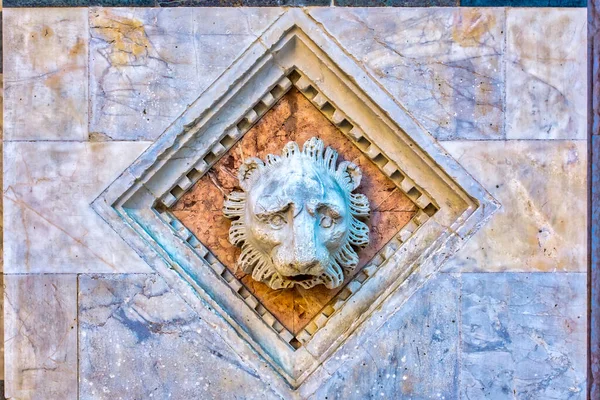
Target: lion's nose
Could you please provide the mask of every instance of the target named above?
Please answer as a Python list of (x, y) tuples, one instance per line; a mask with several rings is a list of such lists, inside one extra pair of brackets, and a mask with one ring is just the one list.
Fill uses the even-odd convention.
[(313, 217), (304, 209), (293, 219), (293, 258), (291, 263), (296, 271), (303, 274), (307, 273), (312, 269), (319, 265), (319, 261), (317, 247), (317, 241)]
[(290, 269), (297, 271), (300, 274), (307, 274), (313, 269), (319, 265), (319, 261), (315, 258), (305, 261), (299, 260), (295, 260), (289, 265)]
[(293, 220), (290, 232), (290, 238), (278, 249), (277, 260), (282, 274), (287, 276), (310, 275), (319, 275), (323, 273), (322, 262), (323, 257), (323, 252), (318, 242), (314, 218), (305, 210), (301, 210)]

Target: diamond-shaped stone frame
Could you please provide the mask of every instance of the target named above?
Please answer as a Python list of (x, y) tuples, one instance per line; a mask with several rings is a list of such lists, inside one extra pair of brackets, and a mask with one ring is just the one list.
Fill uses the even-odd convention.
[(164, 222), (172, 227), (175, 234), (188, 243), (202, 261), (211, 267), (245, 302), (249, 307), (257, 312), (266, 324), (274, 329), (284, 341), (296, 348), (307, 343), (319, 329), (323, 328), (331, 315), (345, 305), (352, 295), (358, 291), (366, 280), (373, 275), (386, 259), (395, 253), (400, 246), (410, 238), (417, 228), (427, 221), (439, 208), (410, 179), (406, 178), (395, 164), (387, 159), (382, 151), (368, 141), (361, 130), (345, 115), (334, 107), (330, 101), (321, 93), (314, 86), (307, 78), (294, 69), (287, 77), (282, 78), (237, 125), (236, 137), (220, 142), (208, 157), (199, 162), (176, 186), (161, 199), (165, 207), (172, 207), (212, 166), (223, 155), (282, 97), (294, 86), (372, 161), (410, 198), (419, 209), (415, 215), (405, 226), (401, 227), (394, 237), (384, 246), (377, 253), (311, 321), (296, 335), (285, 328), (243, 285), (210, 251), (169, 209), (160, 206), (157, 210)]
[[(198, 311), (207, 307), (216, 311), (256, 353), (260, 355), (293, 388), (298, 388), (324, 361), (330, 357), (388, 296), (400, 287), (407, 299), (499, 206), (490, 195), (459, 166), (413, 118), (312, 20), (300, 9), (291, 9), (281, 17), (197, 100), (167, 130), (155, 143), (94, 201), (93, 207), (114, 229)], [(349, 136), (421, 209), (416, 220), (376, 256), (377, 267), (358, 275), (360, 285), (354, 284), (346, 299), (323, 319), (303, 337), (303, 345), (297, 349), (290, 345), (288, 337), (266, 322), (257, 305), (247, 301), (248, 296), (216, 269), (210, 256), (198, 253), (196, 242), (169, 217), (165, 210), (199, 179), (289, 88), (293, 82), (341, 131)], [(238, 352), (247, 354), (235, 337), (224, 334)], [(260, 358), (246, 357), (260, 371)]]

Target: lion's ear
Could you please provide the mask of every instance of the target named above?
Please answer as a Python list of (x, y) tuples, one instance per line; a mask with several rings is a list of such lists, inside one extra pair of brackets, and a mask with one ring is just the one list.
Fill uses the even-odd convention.
[(362, 176), (362, 173), (360, 169), (357, 165), (349, 161), (345, 161), (340, 163), (337, 169), (336, 173), (341, 181), (345, 184), (349, 191), (355, 190), (360, 184)]
[(240, 167), (238, 173), (238, 177), (240, 186), (244, 191), (248, 191), (252, 185), (255, 179), (258, 174), (265, 166), (262, 160), (255, 158), (247, 158)]

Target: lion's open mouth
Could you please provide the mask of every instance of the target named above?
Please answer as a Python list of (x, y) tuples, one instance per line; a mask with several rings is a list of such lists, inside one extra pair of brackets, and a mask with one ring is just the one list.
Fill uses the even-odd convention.
[(296, 282), (300, 282), (312, 279), (315, 277), (313, 275), (305, 274), (300, 274), (298, 275), (291, 276), (285, 277), (288, 279)]

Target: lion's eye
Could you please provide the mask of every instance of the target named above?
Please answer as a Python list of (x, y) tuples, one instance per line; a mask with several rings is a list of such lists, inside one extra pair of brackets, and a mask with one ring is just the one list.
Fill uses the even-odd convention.
[(324, 228), (330, 228), (334, 223), (334, 222), (333, 218), (327, 215), (326, 215), (322, 217), (320, 221), (320, 226)]
[(283, 226), (286, 222), (284, 218), (279, 214), (274, 214), (268, 218), (268, 223), (274, 228), (279, 228)]

